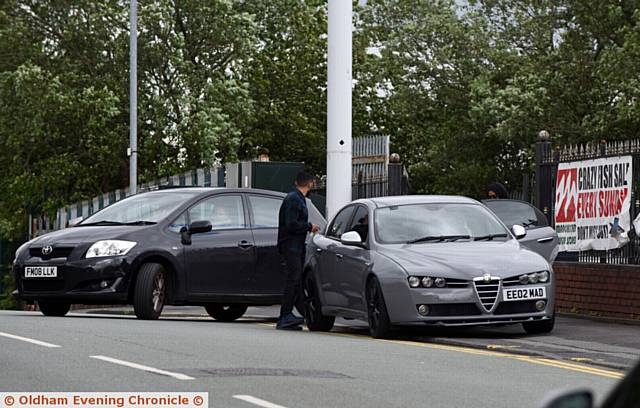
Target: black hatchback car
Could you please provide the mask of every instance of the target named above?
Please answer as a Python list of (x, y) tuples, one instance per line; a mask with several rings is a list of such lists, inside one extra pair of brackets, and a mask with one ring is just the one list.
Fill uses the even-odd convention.
[[(42, 313), (48, 316), (62, 316), (68, 312), (72, 303), (91, 304), (133, 304), (136, 316), (142, 319), (157, 319), (165, 305), (203, 305), (213, 318), (223, 321), (232, 321), (242, 316), (249, 305), (269, 305), (279, 303), (285, 280), (276, 247), (278, 212), (285, 193), (254, 189), (200, 188), (177, 188), (137, 194), (113, 204), (87, 218), (75, 226), (40, 236), (24, 244), (17, 250), (13, 268), (17, 289), (13, 294), (19, 299), (37, 302)], [(308, 199), (310, 221), (323, 227), (327, 222)]]

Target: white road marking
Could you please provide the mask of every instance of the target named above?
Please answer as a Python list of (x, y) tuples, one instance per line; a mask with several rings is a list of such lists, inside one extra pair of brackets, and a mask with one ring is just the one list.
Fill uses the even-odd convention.
[(286, 408), (286, 407), (255, 397), (248, 395), (233, 395), (233, 399), (234, 398), (265, 408)]
[(24, 337), (10, 334), (8, 333), (0, 332), (0, 336), (31, 343), (45, 347), (52, 348), (57, 348), (61, 347), (61, 346), (50, 343), (37, 340)]
[(135, 363), (117, 359), (105, 356), (99, 355), (94, 355), (89, 357), (92, 358), (128, 367), (145, 371), (158, 374), (172, 377), (181, 380), (193, 380), (194, 378), (184, 374), (171, 372)]

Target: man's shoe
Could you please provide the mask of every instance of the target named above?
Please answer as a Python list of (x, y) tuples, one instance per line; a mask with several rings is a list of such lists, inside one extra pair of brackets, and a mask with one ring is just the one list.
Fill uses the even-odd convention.
[(298, 326), (285, 326), (287, 327), (276, 326), (277, 331), (278, 330), (295, 331), (300, 331), (304, 328), (300, 325), (296, 325)]
[(291, 313), (285, 316), (281, 316), (278, 320), (276, 328), (279, 329), (283, 329), (297, 326), (301, 326), (304, 322), (304, 318), (297, 317)]

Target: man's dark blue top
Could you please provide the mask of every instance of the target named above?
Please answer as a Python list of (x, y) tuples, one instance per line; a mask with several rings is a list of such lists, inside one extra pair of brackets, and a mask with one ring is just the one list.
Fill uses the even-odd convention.
[(304, 249), (307, 232), (311, 231), (312, 225), (308, 221), (308, 211), (305, 196), (296, 188), (287, 195), (283, 201), (279, 211), (278, 236), (278, 248), (280, 252), (288, 251), (301, 254)]

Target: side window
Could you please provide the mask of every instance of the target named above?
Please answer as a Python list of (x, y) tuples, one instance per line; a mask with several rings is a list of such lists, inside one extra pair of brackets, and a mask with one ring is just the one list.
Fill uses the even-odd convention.
[(173, 232), (179, 233), (183, 229), (182, 228), (187, 226), (187, 223), (186, 212), (184, 212), (169, 225), (168, 229)]
[(257, 228), (277, 228), (278, 226), (279, 210), (282, 203), (282, 199), (276, 198), (271, 198), (263, 196), (259, 196), (249, 195), (248, 197), (251, 207), (253, 222), (253, 226)]
[(521, 225), (528, 229), (547, 226), (548, 224), (544, 216), (540, 217), (538, 213), (534, 207), (528, 203), (508, 200), (494, 199), (496, 200), (487, 200), (485, 203), (503, 222), (509, 228), (515, 225)]
[(345, 208), (337, 214), (328, 230), (327, 235), (329, 237), (339, 238), (343, 233), (347, 231), (348, 223), (355, 207), (350, 206)]
[(199, 203), (188, 211), (189, 215), (189, 222), (199, 221), (203, 220), (210, 221), (214, 230), (231, 229), (237, 229), (245, 227), (244, 213), (241, 195), (221, 195), (207, 199)]
[(366, 242), (368, 236), (369, 226), (369, 222), (368, 209), (362, 206), (358, 206), (352, 221), (349, 227), (348, 231), (353, 231), (358, 232), (363, 242)]

